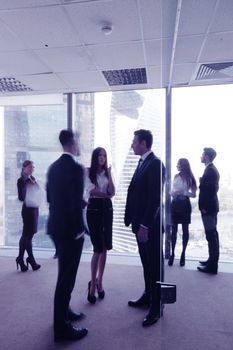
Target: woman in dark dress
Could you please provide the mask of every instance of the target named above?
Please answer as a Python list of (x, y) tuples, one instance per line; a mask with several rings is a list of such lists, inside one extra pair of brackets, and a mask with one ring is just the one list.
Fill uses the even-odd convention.
[[(39, 189), (39, 186), (36, 181), (32, 174), (34, 170), (34, 166), (32, 161), (27, 160), (23, 163), (21, 175), (17, 182), (18, 195), (18, 199), (23, 202), (22, 210), (23, 228), (22, 235), (19, 241), (19, 254), (16, 260), (17, 270), (19, 265), (22, 272), (28, 271), (28, 265), (30, 264), (33, 270), (38, 270), (40, 267), (40, 265), (36, 263), (35, 259), (33, 255), (32, 246), (32, 240), (33, 236), (37, 231), (38, 220), (39, 210), (38, 206), (32, 202), (33, 193)], [(24, 260), (24, 255), (26, 249), (28, 256), (26, 259), (26, 266)]]
[(112, 180), (111, 169), (107, 164), (107, 155), (105, 149), (98, 147), (92, 153), (91, 165), (88, 170), (87, 179), (87, 186), (89, 189), (89, 198), (87, 208), (87, 221), (94, 253), (93, 254), (91, 262), (91, 280), (88, 285), (88, 301), (93, 304), (96, 302), (95, 292), (97, 290), (99, 298), (103, 299), (105, 295), (102, 282), (106, 262), (107, 250), (112, 250), (112, 233), (113, 211), (111, 198), (115, 195), (115, 188)]
[(191, 222), (191, 208), (190, 197), (196, 197), (196, 192), (197, 188), (196, 181), (191, 170), (189, 162), (186, 158), (182, 158), (178, 160), (177, 167), (179, 173), (175, 175), (173, 182), (171, 210), (172, 218), (172, 235), (171, 239), (172, 243), (172, 252), (167, 265), (172, 266), (174, 261), (178, 227), (178, 224), (182, 224), (182, 233), (183, 231), (182, 240), (182, 251), (180, 259), (180, 266), (185, 266), (185, 253), (189, 238), (189, 225)]

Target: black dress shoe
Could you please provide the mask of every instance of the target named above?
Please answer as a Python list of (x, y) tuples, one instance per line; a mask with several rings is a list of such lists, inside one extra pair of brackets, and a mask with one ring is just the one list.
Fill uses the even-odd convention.
[(71, 310), (69, 310), (68, 313), (68, 320), (70, 321), (74, 321), (72, 322), (78, 321), (84, 318), (85, 316), (84, 314), (80, 312), (76, 313)]
[(160, 313), (153, 314), (149, 312), (147, 316), (144, 319), (142, 323), (143, 327), (147, 327), (152, 325), (158, 321), (160, 317)]
[(199, 266), (197, 267), (198, 271), (205, 273), (212, 274), (217, 274), (217, 268), (213, 268), (206, 266), (199, 267)]
[(208, 260), (206, 261), (199, 261), (199, 264), (202, 266), (204, 266), (208, 265)]
[(168, 264), (170, 266), (172, 266), (174, 261), (174, 255), (172, 255), (169, 257)]
[(136, 300), (132, 300), (128, 301), (128, 306), (135, 307), (149, 306), (149, 299), (147, 295), (145, 294), (143, 294), (140, 298)]
[(71, 326), (61, 333), (55, 333), (54, 337), (54, 341), (56, 342), (65, 341), (75, 341), (80, 339), (86, 336), (88, 332), (89, 331), (85, 328), (76, 328), (73, 326)]

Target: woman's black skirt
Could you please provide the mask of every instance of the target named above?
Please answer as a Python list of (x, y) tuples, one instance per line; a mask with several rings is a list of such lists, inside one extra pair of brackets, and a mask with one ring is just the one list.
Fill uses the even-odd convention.
[(183, 223), (186, 224), (190, 224), (191, 222), (191, 214), (192, 208), (191, 210), (191, 205), (189, 197), (181, 195), (173, 199), (172, 198), (171, 207), (171, 211), (172, 223), (175, 224)]
[(24, 204), (22, 207), (22, 213), (21, 211), (23, 222), (23, 235), (25, 235), (31, 237), (37, 232), (38, 223), (39, 209), (37, 208), (26, 207)]
[(87, 221), (94, 252), (101, 253), (105, 247), (108, 251), (112, 249), (112, 234), (113, 212), (112, 201), (108, 198), (90, 198), (87, 207)]

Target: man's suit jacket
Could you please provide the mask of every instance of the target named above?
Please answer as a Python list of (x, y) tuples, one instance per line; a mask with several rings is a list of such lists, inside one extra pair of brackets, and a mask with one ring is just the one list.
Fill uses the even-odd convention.
[(125, 225), (128, 226), (132, 223), (132, 231), (136, 234), (141, 224), (149, 228), (152, 227), (155, 220), (155, 215), (158, 213), (162, 203), (162, 187), (164, 182), (165, 174), (165, 169), (163, 163), (151, 152), (146, 158), (143, 162), (141, 166), (137, 171), (137, 168), (133, 177), (130, 184), (128, 190), (125, 213)]
[(203, 210), (205, 210), (207, 214), (216, 214), (219, 210), (219, 204), (217, 194), (219, 187), (219, 177), (220, 179), (219, 173), (217, 169), (214, 165), (215, 164), (210, 163), (205, 169), (203, 176), (200, 179), (200, 183), (199, 190), (200, 188), (199, 196), (199, 200), (198, 202), (199, 206), (199, 210), (205, 209)]
[(83, 169), (69, 154), (63, 154), (60, 158), (51, 165), (48, 171), (47, 184), (47, 199), (49, 203), (48, 233), (50, 235), (55, 239), (66, 238), (64, 239), (75, 238), (77, 234), (84, 230), (83, 215), (82, 211), (83, 204), (84, 174)]

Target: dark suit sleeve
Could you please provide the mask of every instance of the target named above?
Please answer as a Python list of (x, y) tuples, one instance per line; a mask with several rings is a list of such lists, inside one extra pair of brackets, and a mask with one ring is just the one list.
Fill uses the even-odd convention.
[(26, 194), (26, 182), (22, 177), (18, 179), (17, 184), (18, 195), (18, 199), (23, 202), (25, 200)]
[(144, 213), (141, 224), (148, 227), (152, 224), (152, 222), (155, 218), (155, 216), (159, 209), (161, 204), (162, 198), (161, 193), (162, 195), (162, 190), (164, 179), (164, 167), (159, 159), (155, 159), (148, 168), (147, 172), (146, 185), (145, 189), (147, 198), (145, 203), (145, 207), (143, 209)]
[(131, 220), (129, 212), (129, 207), (126, 201), (126, 206), (125, 210), (124, 221), (125, 226), (127, 226), (127, 227), (131, 224)]
[(83, 202), (84, 180), (84, 175), (82, 167), (79, 165), (77, 165), (72, 177), (70, 185), (69, 190), (71, 217), (73, 221), (73, 226), (76, 230), (76, 233), (80, 233), (84, 230), (83, 213)]
[(200, 210), (204, 209), (208, 212), (215, 211), (217, 208), (217, 194), (219, 187), (219, 175), (217, 171), (214, 167), (210, 167), (208, 168), (207, 168), (202, 177), (200, 183), (199, 207)]

